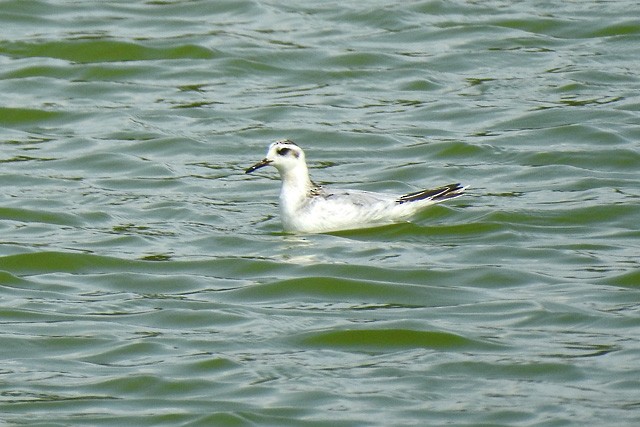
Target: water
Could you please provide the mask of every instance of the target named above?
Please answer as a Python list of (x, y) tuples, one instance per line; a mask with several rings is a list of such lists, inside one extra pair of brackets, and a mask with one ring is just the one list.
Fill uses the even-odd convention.
[[(640, 421), (640, 231), (640, 95), (640, 26), (633, 1), (585, 2), (345, 2), (159, 1), (13, 1), (0, 2), (0, 186), (0, 420), (6, 425), (257, 425), (290, 426), (492, 425), (541, 426), (634, 425)], [(242, 170), (262, 158), (270, 141), (291, 137), (306, 149), (313, 178), (323, 184), (399, 193), (456, 181), (472, 186), (467, 196), (423, 212), (413, 223), (326, 235), (296, 236), (282, 234), (277, 213), (278, 178), (273, 169), (247, 177)]]

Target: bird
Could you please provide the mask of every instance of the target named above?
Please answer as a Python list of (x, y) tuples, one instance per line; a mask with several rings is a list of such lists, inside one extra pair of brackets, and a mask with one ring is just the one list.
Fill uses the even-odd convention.
[(273, 166), (279, 172), (282, 184), (279, 200), (282, 226), (286, 233), (301, 234), (324, 233), (374, 227), (407, 221), (414, 215), (428, 206), (461, 196), (466, 188), (459, 183), (451, 184), (432, 189), (426, 189), (399, 196), (369, 191), (326, 188), (315, 183), (310, 179), (305, 154), (302, 148), (289, 139), (281, 139), (270, 144), (265, 158), (246, 169), (244, 173), (249, 174), (266, 166)]

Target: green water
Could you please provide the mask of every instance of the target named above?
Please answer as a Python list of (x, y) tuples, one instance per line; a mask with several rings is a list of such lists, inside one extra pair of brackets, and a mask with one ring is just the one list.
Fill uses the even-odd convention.
[[(108, 1), (0, 1), (0, 424), (38, 426), (95, 425), (180, 426), (424, 426), (636, 426), (640, 420), (640, 24), (635, 1), (594, 2), (424, 1), (400, 2)], [(274, 169), (247, 176), (242, 170), (262, 158), (270, 141), (288, 137), (306, 149), (312, 176), (318, 183), (400, 194), (455, 181), (471, 186), (468, 195), (423, 212), (411, 223), (326, 235), (283, 235), (277, 213), (278, 178)]]

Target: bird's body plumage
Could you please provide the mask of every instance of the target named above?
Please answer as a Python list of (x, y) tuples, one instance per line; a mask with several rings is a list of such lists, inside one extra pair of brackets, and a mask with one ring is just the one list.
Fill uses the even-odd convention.
[(311, 233), (318, 233), (377, 226), (405, 221), (427, 206), (460, 196), (466, 189), (459, 184), (453, 184), (433, 189), (419, 191), (398, 197), (382, 193), (356, 190), (327, 189), (313, 183), (310, 179), (304, 153), (300, 147), (287, 139), (271, 143), (266, 158), (247, 169), (246, 174), (264, 166), (271, 165), (278, 169), (282, 182), (280, 197), (280, 208), (283, 227), (286, 232)]

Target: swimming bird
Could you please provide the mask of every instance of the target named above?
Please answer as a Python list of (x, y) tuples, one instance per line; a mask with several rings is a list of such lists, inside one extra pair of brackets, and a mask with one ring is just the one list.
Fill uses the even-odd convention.
[(458, 183), (431, 189), (422, 190), (399, 196), (367, 191), (353, 190), (328, 189), (316, 184), (310, 179), (304, 151), (296, 143), (285, 139), (270, 144), (265, 158), (244, 171), (248, 174), (266, 166), (274, 166), (279, 172), (282, 182), (280, 197), (280, 208), (282, 224), (285, 231), (293, 233), (320, 233), (371, 227), (406, 221), (418, 212), (428, 206), (461, 196), (466, 188)]

